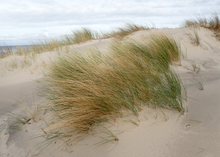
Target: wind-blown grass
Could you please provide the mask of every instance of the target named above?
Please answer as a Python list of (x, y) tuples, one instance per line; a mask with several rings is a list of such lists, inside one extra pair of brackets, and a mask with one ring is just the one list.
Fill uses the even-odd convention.
[(3, 58), (4, 58), (10, 55), (13, 55), (13, 51), (11, 47), (4, 43), (0, 45), (0, 59)]
[(53, 118), (54, 124), (50, 126), (48, 130), (52, 133), (51, 139), (63, 138), (64, 141), (67, 142), (87, 133), (95, 124), (112, 119), (114, 120), (124, 115), (122, 111), (126, 110), (137, 116), (143, 105), (147, 105), (155, 107), (174, 109), (181, 112), (185, 110), (182, 105), (181, 81), (178, 75), (170, 69), (169, 64), (174, 61), (178, 61), (180, 57), (180, 50), (178, 45), (173, 38), (164, 34), (152, 35), (146, 42), (139, 43), (134, 41), (126, 42), (116, 42), (111, 45), (109, 50), (109, 54), (103, 54), (98, 50), (81, 53), (71, 53), (64, 57), (60, 57), (51, 64), (49, 73), (46, 79), (46, 85), (42, 94), (47, 100), (48, 107), (54, 114)]
[[(76, 44), (87, 41), (93, 39), (97, 36), (97, 32), (95, 32), (91, 30), (86, 28), (82, 28), (81, 30), (72, 31), (72, 34), (68, 35), (65, 35), (61, 38), (56, 38), (41, 40), (34, 42), (32, 41), (28, 47), (17, 46), (16, 48), (17, 52), (16, 54), (19, 55), (30, 55), (34, 56), (35, 55), (43, 52), (54, 51), (56, 50), (57, 51), (61, 50), (64, 45), (67, 50), (67, 45)], [(5, 46), (4, 44), (4, 49), (0, 47), (0, 58), (4, 58), (13, 54), (10, 46)]]
[(95, 32), (91, 30), (86, 28), (82, 28), (82, 29), (74, 31), (71, 32), (73, 33), (69, 35), (65, 35), (60, 39), (50, 39), (42, 41), (36, 42), (32, 42), (32, 44), (30, 46), (30, 50), (36, 53), (40, 53), (49, 51), (60, 50), (64, 46), (66, 47), (67, 45), (76, 44), (83, 42), (85, 42), (89, 40), (94, 39), (95, 33)]
[[(87, 28), (83, 28), (76, 30), (72, 31), (72, 33), (67, 35), (62, 36), (61, 38), (57, 38), (47, 39), (36, 41), (32, 41), (28, 47), (17, 46), (16, 49), (17, 49), (17, 53), (15, 54), (22, 55), (29, 55), (29, 54), (33, 56), (40, 53), (44, 52), (53, 51), (58, 51), (62, 49), (64, 46), (67, 51), (68, 51), (68, 45), (78, 44), (81, 43), (94, 39), (99, 39), (115, 37), (118, 38), (122, 38), (136, 31), (149, 29), (148, 27), (135, 25), (136, 24), (127, 23), (124, 28), (119, 28), (115, 31), (114, 31), (107, 33), (100, 33), (93, 30)], [(0, 58), (4, 58), (13, 54), (12, 51), (11, 47), (6, 45), (7, 44), (3, 44), (4, 48), (0, 48)]]
[(209, 18), (202, 17), (204, 18), (198, 18), (190, 20), (185, 20), (183, 24), (186, 27), (197, 27), (199, 26), (207, 28), (218, 32), (219, 30), (220, 32), (220, 22), (219, 13), (215, 13), (217, 12), (213, 13), (212, 14)]
[(123, 27), (119, 28), (114, 31), (112, 31), (109, 33), (105, 33), (103, 34), (103, 38), (109, 38), (113, 37), (121, 39), (130, 34), (137, 31), (144, 30), (148, 30), (149, 28), (147, 27), (134, 24), (130, 23), (128, 23)]
[(72, 32), (73, 34), (72, 42), (75, 44), (75, 43), (79, 43), (88, 41), (89, 40), (95, 39), (94, 36), (95, 35), (92, 30), (86, 28), (82, 28), (81, 30), (74, 31)]

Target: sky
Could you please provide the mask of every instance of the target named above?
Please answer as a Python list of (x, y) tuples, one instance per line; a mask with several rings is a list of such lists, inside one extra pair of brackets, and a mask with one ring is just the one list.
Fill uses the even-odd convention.
[(84, 27), (98, 31), (102, 31), (106, 32), (125, 25), (125, 23), (132, 23), (152, 26), (156, 26), (157, 28), (166, 27), (173, 28), (180, 27), (184, 20), (193, 18), (197, 16), (209, 16), (213, 11), (218, 12), (220, 7), (220, 0), (0, 0), (0, 45), (25, 45), (44, 39), (61, 37), (62, 35), (69, 34), (74, 30)]

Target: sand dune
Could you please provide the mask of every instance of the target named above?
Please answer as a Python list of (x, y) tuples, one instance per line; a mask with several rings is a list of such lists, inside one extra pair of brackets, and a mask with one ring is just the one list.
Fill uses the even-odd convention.
[[(182, 115), (176, 111), (168, 110), (164, 110), (165, 115), (158, 109), (144, 108), (140, 113), (138, 126), (127, 121), (136, 119), (131, 116), (127, 116), (120, 118), (112, 125), (108, 123), (103, 125), (113, 132), (120, 139), (105, 144), (97, 145), (106, 135), (98, 126), (95, 134), (90, 134), (83, 140), (75, 144), (63, 147), (59, 146), (57, 143), (53, 143), (43, 150), (38, 149), (38, 144), (42, 142), (45, 138), (44, 136), (33, 138), (43, 133), (43, 129), (46, 125), (43, 119), (44, 114), (39, 115), (35, 122), (32, 120), (23, 126), (20, 131), (10, 133), (7, 129), (10, 122), (10, 113), (19, 113), (21, 108), (21, 104), (26, 105), (41, 104), (42, 98), (37, 95), (38, 89), (44, 86), (44, 74), (47, 72), (50, 61), (60, 55), (64, 55), (67, 53), (64, 49), (58, 53), (55, 51), (38, 54), (34, 59), (26, 58), (32, 64), (21, 67), (24, 58), (20, 56), (13, 56), (0, 60), (0, 156), (6, 157), (29, 157), (33, 156), (46, 157), (61, 157), (59, 156), (83, 157), (132, 157), (136, 156), (141, 157), (151, 156), (162, 157), (213, 156), (219, 156), (220, 138), (220, 76), (220, 42), (214, 37), (214, 33), (208, 29), (202, 28), (196, 29), (201, 40), (197, 47), (195, 40), (192, 35), (194, 29), (186, 28), (178, 28), (174, 29), (156, 29), (139, 31), (128, 36), (126, 39), (142, 40), (142, 38), (147, 36), (152, 33), (159, 32), (170, 34), (181, 44), (182, 51), (181, 63), (172, 66), (175, 71), (179, 74), (183, 82), (187, 88), (187, 93), (186, 112)], [(109, 39), (93, 40), (77, 45), (69, 46), (69, 51), (85, 51), (91, 49), (99, 49), (101, 52), (108, 53), (108, 47), (114, 39)]]

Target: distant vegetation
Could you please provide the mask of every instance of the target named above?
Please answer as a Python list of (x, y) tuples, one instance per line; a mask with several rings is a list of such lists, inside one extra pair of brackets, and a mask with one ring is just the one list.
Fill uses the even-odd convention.
[(129, 23), (127, 24), (123, 27), (117, 29), (117, 30), (109, 32), (111, 33), (106, 33), (102, 34), (102, 38), (109, 38), (113, 37), (121, 39), (126, 36), (134, 32), (142, 30), (149, 30), (150, 28), (146, 26), (140, 26), (133, 24)]
[(151, 106), (155, 108), (163, 108), (174, 109), (180, 112), (184, 112), (182, 101), (183, 95), (182, 83), (178, 75), (168, 65), (175, 61), (179, 61), (181, 51), (179, 46), (172, 37), (161, 33), (162, 34), (152, 34), (149, 38), (142, 42), (130, 41), (116, 41), (109, 47), (109, 54), (105, 54), (97, 50), (81, 53), (70, 53), (65, 56), (60, 57), (51, 64), (50, 71), (46, 77), (46, 83), (44, 88), (42, 94), (46, 99), (47, 109), (53, 113), (52, 118), (54, 123), (48, 124), (50, 126), (45, 131), (50, 135), (48, 140), (54, 140), (61, 139), (66, 143), (88, 133), (93, 126), (101, 122), (111, 119), (115, 120), (119, 117), (123, 116), (124, 111), (129, 112), (137, 117), (139, 112), (143, 106)]
[[(37, 54), (44, 52), (52, 51), (62, 49), (63, 47), (67, 49), (67, 46), (70, 45), (77, 44), (88, 41), (88, 40), (97, 39), (102, 39), (109, 38), (113, 37), (121, 39), (126, 36), (136, 31), (149, 29), (148, 27), (142, 26), (137, 25), (128, 23), (124, 27), (120, 28), (119, 27), (116, 31), (112, 31), (108, 33), (103, 33), (97, 32), (87, 28), (83, 28), (78, 30), (72, 31), (72, 35), (64, 35), (63, 37), (56, 39), (52, 39), (44, 40), (36, 42), (31, 42), (29, 47), (17, 47), (17, 55)], [(14, 54), (10, 46), (4, 45), (3, 44), (4, 48), (0, 48), (0, 58), (3, 58)]]
[(219, 13), (214, 13), (208, 18), (204, 18), (206, 17), (200, 18), (199, 17), (191, 20), (188, 20), (184, 21), (183, 25), (186, 27), (196, 27), (200, 26), (203, 27), (219, 32), (220, 30), (220, 20)]

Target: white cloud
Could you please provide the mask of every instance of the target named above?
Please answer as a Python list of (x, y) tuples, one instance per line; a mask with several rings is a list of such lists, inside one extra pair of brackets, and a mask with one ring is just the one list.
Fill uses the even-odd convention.
[(44, 36), (48, 37), (49, 35), (47, 31), (46, 33), (45, 31)]
[(32, 38), (33, 34), (39, 34), (39, 37), (43, 35), (41, 31), (46, 28), (50, 28), (47, 31), (51, 36), (60, 34), (69, 31), (71, 26), (72, 28), (84, 26), (94, 26), (98, 29), (98, 25), (102, 29), (103, 25), (106, 28), (111, 25), (121, 24), (125, 22), (146, 23), (151, 21), (160, 27), (160, 25), (177, 26), (186, 18), (200, 14), (207, 15), (214, 10), (218, 10), (219, 0), (214, 0), (210, 1), (206, 0), (144, 0), (70, 0), (19, 0), (0, 0), (0, 15), (5, 15), (0, 17), (0, 38), (4, 32), (15, 35), (18, 33), (16, 31), (24, 29), (27, 36)]

